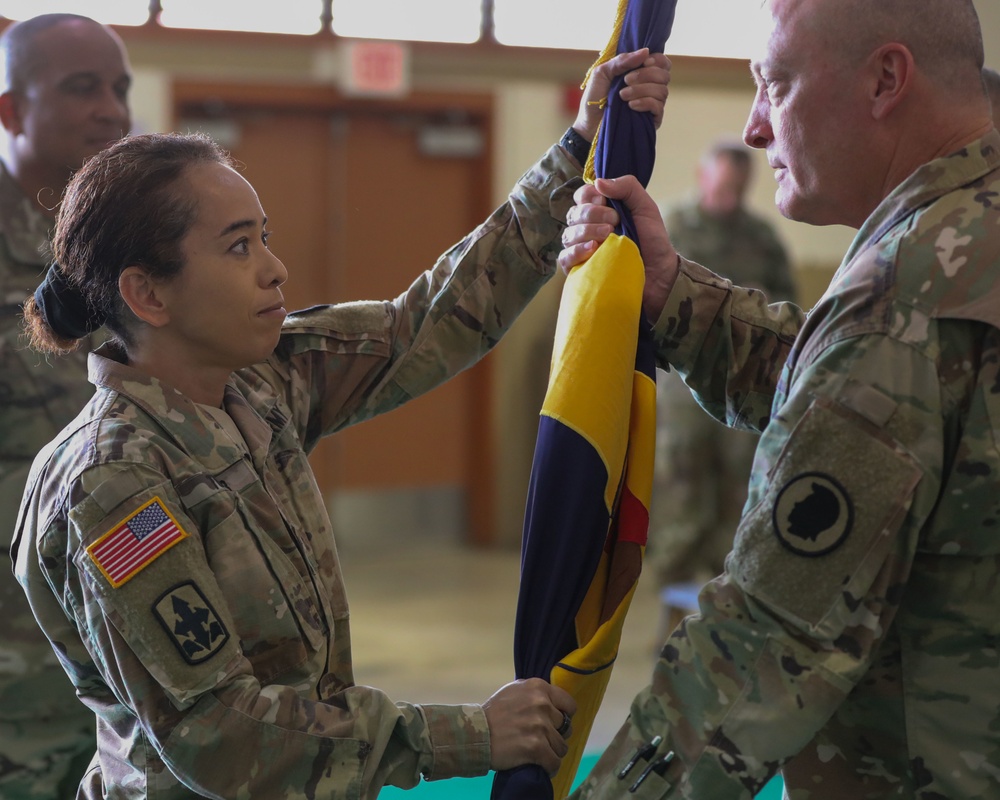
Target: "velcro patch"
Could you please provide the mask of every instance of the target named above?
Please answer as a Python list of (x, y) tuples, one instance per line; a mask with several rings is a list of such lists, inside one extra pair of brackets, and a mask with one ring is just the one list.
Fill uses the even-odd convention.
[(849, 615), (842, 602), (845, 591), (857, 597), (867, 592), (880, 569), (892, 538), (901, 526), (923, 471), (885, 432), (860, 415), (832, 401), (820, 398), (811, 405), (791, 433), (792, 448), (787, 444), (769, 477), (767, 494), (743, 517), (726, 568), (745, 591), (798, 625), (805, 624), (815, 631), (828, 626), (833, 633), (845, 620), (829, 614), (838, 609)]
[(94, 563), (114, 588), (120, 587), (165, 552), (189, 535), (183, 530), (158, 497), (153, 497), (87, 548), (87, 552)]
[(164, 593), (153, 603), (152, 611), (186, 662), (193, 665), (204, 662), (221, 649), (229, 639), (229, 634), (215, 610), (198, 587), (189, 581), (177, 585)]

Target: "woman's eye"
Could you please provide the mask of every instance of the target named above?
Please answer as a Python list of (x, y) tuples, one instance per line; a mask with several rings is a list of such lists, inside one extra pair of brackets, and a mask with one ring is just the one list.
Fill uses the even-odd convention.
[(272, 233), (271, 231), (263, 231), (261, 235), (261, 240), (266, 249), (270, 247), (268, 243)]

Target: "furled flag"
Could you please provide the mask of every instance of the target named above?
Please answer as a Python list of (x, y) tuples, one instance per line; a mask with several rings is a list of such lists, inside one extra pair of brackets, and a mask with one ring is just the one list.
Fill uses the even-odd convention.
[[(616, 658), (624, 619), (635, 590), (645, 546), (652, 481), (655, 426), (655, 374), (651, 329), (641, 312), (644, 270), (628, 210), (616, 203), (623, 224), (586, 263), (573, 269), (567, 278), (560, 307), (548, 387), (541, 414), (527, 502), (522, 547), (521, 580), (515, 627), (514, 660), (518, 678), (542, 677), (572, 693), (577, 703), (568, 752), (557, 775), (550, 779), (541, 767), (530, 765), (496, 774), (492, 800), (550, 800), (568, 795)], [(646, 186), (651, 176), (655, 152), (655, 124), (650, 114), (632, 111), (618, 96), (625, 83), (623, 75), (613, 82), (587, 170), (588, 179), (633, 174)], [(618, 54), (646, 47), (661, 54), (673, 23), (676, 0), (620, 0), (612, 38), (594, 67)]]

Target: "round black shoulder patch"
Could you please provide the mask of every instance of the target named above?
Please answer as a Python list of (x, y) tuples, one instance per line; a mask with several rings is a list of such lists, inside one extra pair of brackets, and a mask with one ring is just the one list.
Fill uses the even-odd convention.
[(854, 508), (848, 493), (840, 483), (830, 476), (819, 472), (811, 472), (798, 475), (789, 481), (779, 492), (775, 502), (772, 515), (774, 530), (781, 544), (795, 554), (806, 557), (818, 557), (828, 554), (842, 545), (850, 534), (854, 521)]

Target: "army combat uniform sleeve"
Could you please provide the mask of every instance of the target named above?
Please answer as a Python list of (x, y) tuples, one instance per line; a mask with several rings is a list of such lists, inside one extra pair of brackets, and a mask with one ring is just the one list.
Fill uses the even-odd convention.
[[(687, 621), (667, 641), (650, 686), (636, 697), (630, 718), (579, 793), (585, 798), (751, 798), (784, 762), (808, 744), (867, 670), (895, 611), (914, 556), (917, 532), (931, 509), (937, 490), (928, 476), (919, 509), (913, 505), (915, 488), (924, 476), (940, 475), (942, 453), (922, 443), (939, 441), (944, 409), (914, 399), (939, 396), (937, 368), (927, 355), (888, 337), (873, 335), (836, 340), (798, 365), (788, 396), (762, 435), (748, 504), (724, 575), (709, 585), (700, 597), (700, 615)], [(704, 380), (745, 386), (729, 409), (717, 409), (724, 418), (737, 421), (758, 392), (766, 396), (769, 381), (758, 381), (772, 357), (768, 343), (782, 340), (774, 331), (737, 333), (748, 320), (732, 319), (732, 338), (745, 363), (727, 375), (705, 376)], [(708, 278), (707, 294), (727, 294)], [(713, 349), (712, 334), (695, 347)], [(732, 301), (720, 296), (720, 310)]]
[(488, 220), (440, 257), (433, 269), (424, 273), (401, 295), (392, 302), (363, 302), (317, 307), (289, 317), (277, 356), (288, 361), (286, 378), (292, 394), (290, 401), (308, 451), (319, 437), (393, 409), (446, 381), (478, 360), (497, 343), (527, 303), (554, 272), (567, 210), (573, 204), (572, 193), (580, 184), (580, 170), (557, 145), (520, 179), (508, 199)]
[(760, 432), (767, 426), (781, 370), (806, 317), (800, 308), (790, 303), (767, 304), (767, 297), (758, 290), (741, 288), (701, 266), (682, 258), (680, 274), (654, 329), (658, 350), (658, 367), (677, 370), (708, 412), (727, 425)]
[[(81, 542), (65, 573), (65, 607), (77, 629), (87, 631), (85, 657), (68, 648), (81, 682), (105, 684), (94, 698), (107, 704), (101, 721), (124, 730), (140, 725), (134, 744), (144, 743), (150, 752), (127, 753), (120, 763), (115, 752), (101, 747), (103, 784), (126, 788), (139, 767), (150, 796), (275, 798), (374, 797), (385, 782), (410, 787), (424, 775), (435, 778), (483, 774), (489, 767), (489, 737), (482, 711), (476, 706), (416, 706), (394, 702), (379, 689), (343, 683), (343, 670), (323, 672), (330, 655), (320, 639), (325, 628), (337, 641), (332, 650), (347, 650), (348, 619), (338, 599), (329, 609), (314, 599), (296, 571), (298, 561), (267, 553), (256, 560), (278, 574), (264, 587), (253, 580), (261, 568), (250, 560), (254, 550), (274, 550), (280, 543), (260, 529), (248, 505), (255, 497), (207, 498), (186, 513), (186, 501), (159, 471), (118, 464), (94, 467), (72, 489), (88, 496), (73, 508), (66, 531), (50, 528), (40, 549), (43, 560), (62, 538)], [(149, 534), (147, 550), (123, 552), (122, 527)], [(140, 570), (131, 577), (121, 559), (133, 560)], [(260, 614), (261, 603), (274, 606), (270, 616)], [(116, 502), (123, 489), (130, 489), (127, 501)], [(318, 686), (310, 686), (316, 673), (325, 675)], [(193, 491), (211, 492), (204, 484)]]

